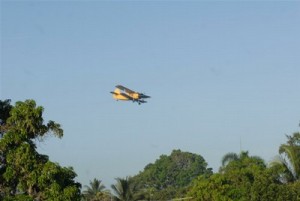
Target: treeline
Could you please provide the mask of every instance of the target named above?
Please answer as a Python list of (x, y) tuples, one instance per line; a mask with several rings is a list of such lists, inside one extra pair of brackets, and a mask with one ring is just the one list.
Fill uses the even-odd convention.
[(133, 176), (122, 178), (116, 178), (116, 183), (112, 185), (110, 190), (103, 185), (100, 178), (93, 179), (89, 185), (83, 186), (74, 180), (77, 175), (71, 167), (62, 167), (57, 163), (50, 161), (47, 155), (39, 154), (36, 149), (36, 142), (43, 139), (49, 135), (53, 135), (59, 138), (63, 137), (63, 131), (58, 123), (51, 121), (45, 123), (43, 119), (43, 107), (37, 106), (34, 100), (27, 100), (23, 102), (16, 102), (13, 107), (9, 100), (0, 101), (0, 201), (18, 200), (27, 201), (39, 200), (68, 201), (112, 201), (165, 200), (214, 201), (245, 200), (261, 201), (278, 200), (295, 201), (300, 199), (300, 132), (287, 135), (287, 142), (279, 146), (279, 154), (275, 160), (268, 164), (258, 156), (252, 156), (246, 151), (225, 154), (222, 160), (222, 165), (217, 173), (213, 172), (201, 155), (175, 150), (168, 156), (163, 154), (153, 163), (147, 165), (144, 170)]

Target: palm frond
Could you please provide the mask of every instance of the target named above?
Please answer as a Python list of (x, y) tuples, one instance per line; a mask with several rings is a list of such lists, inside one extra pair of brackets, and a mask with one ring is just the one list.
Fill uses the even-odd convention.
[(94, 179), (94, 180), (90, 182), (89, 186), (85, 185), (86, 190), (84, 191), (83, 192), (84, 197), (90, 199), (96, 198), (98, 194), (103, 192), (105, 188), (105, 187), (102, 183), (102, 181), (95, 178)]
[(271, 168), (275, 168), (278, 172), (279, 176), (279, 181), (280, 179), (282, 183), (286, 183), (291, 182), (295, 180), (295, 177), (293, 173), (293, 169), (292, 171), (289, 164), (282, 156), (278, 155), (269, 163), (269, 165)]
[(228, 164), (229, 162), (234, 161), (239, 159), (239, 157), (236, 153), (230, 152), (231, 153), (227, 153), (227, 154), (223, 156), (221, 163), (222, 161), (222, 166), (224, 166)]

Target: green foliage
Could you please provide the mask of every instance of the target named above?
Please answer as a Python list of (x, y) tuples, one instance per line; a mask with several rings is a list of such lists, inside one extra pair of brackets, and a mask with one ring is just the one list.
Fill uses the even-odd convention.
[(300, 181), (296, 181), (296, 182), (288, 184), (289, 189), (291, 189), (292, 193), (296, 199), (298, 201), (300, 200)]
[(8, 196), (4, 198), (4, 201), (34, 201), (34, 199), (27, 195), (25, 195), (21, 194), (21, 195), (12, 196)]
[(230, 189), (230, 181), (226, 179), (227, 178), (223, 175), (219, 174), (214, 174), (207, 178), (203, 176), (200, 176), (195, 180), (193, 185), (191, 189), (188, 193), (188, 197), (189, 196), (193, 197), (193, 200), (205, 201), (224, 200), (224, 201), (231, 200), (230, 197), (229, 193)]
[(200, 201), (206, 201), (222, 200), (226, 201), (233, 200), (247, 201), (250, 200), (255, 201), (284, 200), (297, 200), (297, 194), (295, 190), (286, 185), (281, 184), (274, 173), (274, 169), (268, 169), (259, 157), (252, 157), (247, 154), (242, 157), (237, 157), (240, 159), (230, 161), (223, 169), (222, 173), (217, 173), (207, 178), (203, 176), (199, 177), (194, 181), (194, 185), (188, 193), (188, 196), (193, 197), (193, 200)]
[(121, 178), (116, 178), (117, 183), (111, 186), (111, 187), (115, 194), (114, 199), (116, 201), (133, 201), (137, 199), (134, 199), (133, 188), (132, 181), (130, 177), (126, 177), (125, 179)]
[(279, 148), (279, 154), (282, 154), (281, 155), (271, 162), (271, 166), (275, 168), (277, 168), (278, 172), (280, 178), (283, 183), (299, 181), (300, 179), (300, 133), (298, 132), (297, 132), (290, 136), (287, 135), (288, 140), (286, 144), (282, 144)]
[[(220, 172), (223, 172), (227, 165), (231, 162), (236, 162), (232, 164), (242, 164), (239, 162), (242, 162), (244, 160), (250, 160), (254, 161), (258, 164), (265, 166), (264, 163), (263, 159), (257, 156), (249, 156), (249, 152), (247, 151), (241, 151), (240, 154), (232, 153), (231, 152), (224, 155), (221, 162), (222, 163), (222, 167), (220, 168)], [(228, 167), (227, 168), (228, 170)]]
[(42, 107), (36, 105), (35, 101), (31, 100), (27, 100), (24, 102), (18, 102), (11, 109), (7, 118), (3, 118), (2, 123), (5, 127), (0, 143), (0, 156), (1, 160), (0, 169), (0, 198), (5, 196), (5, 200), (55, 200), (59, 201), (72, 200), (80, 200), (81, 195), (80, 192), (81, 185), (73, 181), (76, 175), (72, 168), (67, 168), (61, 167), (57, 164), (49, 161), (48, 156), (39, 154), (36, 150), (35, 142), (42, 139), (47, 135), (52, 133), (58, 137), (62, 137), (63, 131), (58, 124), (53, 121), (44, 124), (42, 115), (43, 111)]
[[(268, 168), (262, 159), (256, 156), (249, 156), (249, 153), (244, 151), (239, 154), (229, 153), (223, 157), (219, 173), (213, 174), (202, 156), (174, 149), (170, 156), (162, 155), (153, 163), (148, 164), (143, 171), (133, 177), (117, 178), (117, 183), (111, 186), (114, 193), (114, 201), (161, 200), (170, 200), (176, 198), (189, 197), (194, 201), (229, 201), (233, 200), (246, 201), (253, 201), (286, 200), (292, 201), (300, 200), (300, 132), (287, 137), (287, 142), (279, 147), (279, 157), (271, 163), (272, 167)], [(51, 121), (44, 123), (43, 114), (43, 107), (36, 105), (35, 101), (29, 100), (18, 102), (14, 106), (10, 106), (10, 100), (0, 101), (0, 200), (9, 201), (15, 200), (20, 201), (46, 200), (63, 201), (78, 201), (82, 199), (80, 191), (81, 185), (73, 180), (77, 175), (71, 167), (62, 167), (58, 164), (50, 161), (48, 156), (39, 154), (36, 149), (36, 143), (50, 134), (60, 138), (63, 136), (63, 131), (58, 123)], [(112, 198), (110, 192), (104, 190), (105, 186), (101, 184), (101, 180), (94, 179), (83, 193), (85, 201), (108, 201)]]
[(40, 106), (36, 106), (35, 100), (27, 100), (24, 102), (17, 102), (14, 108), (10, 111), (10, 116), (7, 120), (7, 124), (10, 126), (14, 133), (16, 133), (21, 136), (23, 140), (27, 141), (38, 137), (42, 137), (49, 132), (53, 132), (54, 135), (58, 137), (63, 137), (63, 130), (59, 127), (61, 126), (53, 121), (49, 121), (45, 126), (42, 114), (44, 109)]
[(75, 199), (78, 200), (80, 196), (80, 189), (81, 185), (79, 183), (75, 183), (73, 179), (77, 176), (71, 167), (61, 167), (56, 163), (52, 163), (54, 162), (47, 161), (43, 166), (39, 176), (38, 179), (38, 187), (43, 190), (42, 196), (45, 198), (49, 199), (66, 200), (71, 200)]
[(162, 200), (171, 199), (177, 196), (181, 197), (184, 190), (191, 182), (195, 178), (200, 175), (207, 174), (211, 174), (212, 170), (209, 168), (207, 168), (207, 164), (202, 156), (186, 152), (182, 152), (181, 150), (173, 150), (170, 156), (162, 155), (160, 157), (154, 164), (149, 164), (145, 167), (143, 172), (141, 172), (133, 178), (133, 182), (136, 189), (144, 194), (144, 198), (150, 199), (150, 195), (154, 199), (158, 199)]
[(7, 128), (5, 127), (7, 119), (8, 119), (10, 111), (11, 111), (12, 107), (10, 104), (11, 100), (8, 99), (3, 101), (0, 100), (0, 137), (2, 137), (4, 133)]
[(102, 183), (102, 181), (95, 178), (94, 179), (93, 181), (90, 181), (90, 185), (89, 186), (85, 186), (86, 188), (86, 189), (83, 193), (84, 200), (89, 201), (109, 201), (111, 196), (110, 197), (110, 192), (105, 190), (105, 186)]

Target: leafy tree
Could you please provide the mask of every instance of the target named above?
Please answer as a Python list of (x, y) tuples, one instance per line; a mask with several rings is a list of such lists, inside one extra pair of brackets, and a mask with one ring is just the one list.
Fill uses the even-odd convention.
[(63, 136), (63, 131), (57, 123), (50, 121), (45, 125), (42, 115), (43, 113), (43, 107), (36, 105), (35, 101), (31, 100), (27, 100), (24, 102), (18, 102), (10, 108), (9, 117), (1, 119), (6, 128), (0, 141), (1, 164), (0, 165), (0, 188), (1, 196), (8, 200), (29, 199), (44, 200), (80, 200), (80, 190), (81, 184), (74, 182), (76, 174), (71, 167), (66, 168), (61, 167), (57, 164), (50, 161), (48, 156), (39, 154), (36, 150), (36, 141), (44, 139), (47, 135), (52, 134), (60, 138)]
[(85, 199), (85, 200), (90, 201), (101, 201), (110, 200), (110, 196), (108, 191), (105, 191), (105, 186), (101, 183), (102, 181), (95, 178), (94, 179), (93, 181), (90, 181), (90, 185), (89, 186), (85, 186), (87, 190), (83, 191), (83, 195)]
[(132, 189), (132, 181), (130, 177), (125, 177), (127, 178), (116, 178), (117, 183), (113, 185), (111, 185), (111, 187), (115, 194), (114, 199), (114, 200), (119, 201), (134, 201), (134, 197)]
[(259, 158), (261, 157), (255, 156), (249, 156), (249, 152), (247, 151), (241, 151), (240, 154), (233, 153), (231, 152), (224, 155), (221, 161), (222, 165), (220, 169), (220, 171), (221, 173), (226, 166), (228, 164), (233, 161), (242, 161), (247, 158), (256, 159), (257, 159), (256, 161), (263, 164), (264, 163), (263, 159)]
[(288, 182), (294, 182), (298, 180), (299, 182), (300, 178), (300, 133), (296, 132), (291, 136), (285, 136), (289, 139), (288, 140), (286, 144), (282, 144), (279, 148), (279, 152), (280, 156), (278, 156), (275, 160), (271, 162), (271, 166), (278, 169), (281, 181), (285, 183)]
[(222, 200), (227, 201), (232, 200), (249, 201), (247, 200), (258, 201), (281, 200), (297, 200), (298, 195), (296, 190), (289, 186), (279, 183), (274, 173), (274, 169), (268, 169), (261, 159), (258, 157), (252, 157), (247, 154), (237, 160), (232, 160), (224, 167), (222, 172), (214, 174), (208, 177), (202, 176), (199, 177), (195, 180), (191, 189), (188, 193), (188, 196), (193, 197), (193, 200), (198, 201), (216, 201)]
[(212, 170), (209, 168), (207, 168), (207, 164), (202, 156), (179, 150), (173, 150), (170, 156), (162, 155), (160, 157), (154, 164), (148, 164), (142, 172), (132, 178), (135, 187), (137, 192), (143, 192), (144, 199), (165, 200), (172, 199), (176, 197), (183, 197), (187, 188), (193, 179), (200, 175), (207, 174), (212, 174)]
[(2, 137), (6, 129), (6, 120), (8, 119), (9, 115), (10, 112), (12, 107), (10, 103), (12, 101), (8, 99), (3, 101), (0, 100), (0, 138)]
[[(0, 139), (2, 138), (4, 134), (7, 129), (6, 122), (8, 118), (12, 107), (10, 104), (11, 100), (7, 99), (8, 100), (3, 100), (5, 101), (0, 100)], [(5, 157), (3, 151), (0, 150), (0, 201), (1, 199), (1, 198), (4, 194), (4, 192), (3, 192), (5, 188), (4, 184), (3, 180), (4, 182), (3, 174), (5, 170)]]

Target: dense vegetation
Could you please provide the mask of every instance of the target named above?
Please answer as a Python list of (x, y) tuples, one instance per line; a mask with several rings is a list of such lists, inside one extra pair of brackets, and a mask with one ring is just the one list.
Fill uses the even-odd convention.
[(72, 168), (61, 167), (60, 165), (49, 160), (48, 156), (40, 154), (36, 151), (36, 140), (43, 140), (47, 135), (52, 134), (58, 137), (63, 137), (63, 131), (58, 124), (53, 121), (44, 124), (43, 117), (43, 108), (36, 105), (35, 101), (29, 100), (22, 102), (17, 102), (13, 108), (10, 104), (10, 100), (0, 101), (1, 119), (0, 163), (0, 200), (53, 200), (62, 201), (71, 200), (69, 201), (80, 200), (81, 195), (80, 192), (81, 184), (74, 182), (76, 175)]
[(279, 146), (279, 156), (268, 165), (258, 156), (250, 156), (246, 150), (239, 153), (228, 153), (224, 155), (219, 172), (213, 173), (202, 156), (179, 150), (173, 150), (169, 156), (163, 155), (153, 163), (148, 164), (143, 170), (133, 177), (116, 178), (116, 183), (111, 186), (112, 192), (108, 191), (100, 179), (95, 178), (81, 191), (81, 184), (74, 181), (76, 174), (71, 167), (62, 167), (57, 163), (50, 161), (47, 155), (39, 154), (36, 149), (36, 142), (43, 140), (50, 134), (60, 138), (63, 136), (63, 131), (58, 123), (51, 121), (44, 123), (43, 116), (43, 107), (36, 105), (35, 101), (29, 100), (18, 102), (12, 107), (9, 100), (0, 101), (0, 201), (19, 200), (53, 200), (57, 201), (64, 200), (108, 201), (112, 200), (121, 201), (154, 200), (184, 200), (197, 201), (242, 200), (249, 201), (280, 200), (295, 201), (300, 200), (300, 132), (287, 135), (287, 142)]
[(298, 200), (300, 195), (300, 183), (281, 183), (282, 170), (274, 168), (267, 168), (263, 160), (256, 157), (249, 156), (247, 152), (242, 152), (241, 157), (231, 160), (226, 166), (222, 168), (222, 172), (214, 174), (209, 177), (200, 176), (194, 182), (191, 189), (188, 193), (189, 196), (194, 198), (193, 200), (205, 201), (218, 200), (257, 200), (264, 201), (275, 200)]
[(181, 150), (173, 150), (170, 156), (162, 155), (160, 157), (154, 164), (148, 164), (142, 172), (132, 178), (135, 189), (139, 191), (144, 191), (143, 199), (147, 199), (160, 200), (168, 200), (173, 199), (175, 194), (180, 197), (184, 196), (187, 188), (193, 179), (200, 175), (208, 175), (212, 174), (212, 168), (207, 168), (207, 164), (202, 156), (186, 152), (181, 152)]

